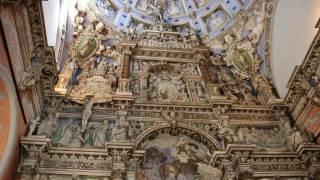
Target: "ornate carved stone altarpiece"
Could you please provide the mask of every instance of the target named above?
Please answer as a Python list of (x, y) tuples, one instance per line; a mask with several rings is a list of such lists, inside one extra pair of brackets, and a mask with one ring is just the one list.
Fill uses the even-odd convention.
[[(79, 11), (75, 18), (73, 36), (70, 46), (70, 56), (59, 74), (55, 70), (51, 50), (43, 47), (43, 28), (35, 18), (41, 16), (41, 3), (37, 1), (24, 4), (28, 8), (31, 27), (36, 45), (34, 58), (44, 58), (41, 79), (43, 86), (43, 113), (31, 121), (28, 135), (21, 138), (22, 154), (21, 161), (18, 169), (22, 179), (135, 179), (139, 180), (150, 179), (197, 179), (202, 180), (229, 179), (319, 179), (319, 157), (320, 147), (312, 142), (308, 136), (297, 129), (290, 119), (287, 105), (279, 101), (270, 83), (260, 72), (256, 54), (249, 45), (256, 42), (234, 41), (235, 34), (226, 34), (224, 43), (228, 45), (221, 54), (212, 54), (211, 49), (204, 44), (191, 27), (187, 34), (167, 26), (161, 13), (156, 14), (155, 28), (138, 33), (129, 28), (124, 32), (125, 36), (109, 32), (108, 26), (101, 22), (90, 19), (94, 15), (90, 12)], [(181, 5), (175, 1), (170, 2), (164, 7), (171, 7), (170, 12), (178, 12)], [(107, 0), (105, 7), (110, 10), (117, 5)], [(111, 46), (106, 44), (109, 40), (115, 41)], [(138, 8), (144, 8), (142, 1)], [(120, 36), (117, 42), (113, 37)]]

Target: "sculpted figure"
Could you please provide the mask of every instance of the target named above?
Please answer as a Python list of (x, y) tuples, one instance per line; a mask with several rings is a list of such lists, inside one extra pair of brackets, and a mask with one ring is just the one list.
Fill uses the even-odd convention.
[(70, 125), (66, 125), (62, 131), (62, 136), (60, 140), (59, 140), (57, 144), (68, 147), (80, 147), (82, 139), (80, 131), (80, 127), (76, 126), (78, 125), (74, 125), (68, 124)]
[(91, 118), (92, 114), (92, 108), (94, 103), (91, 99), (91, 98), (87, 96), (85, 99), (84, 103), (85, 109), (83, 111), (82, 115), (81, 128), (81, 132), (85, 132), (86, 127), (89, 119)]
[(97, 25), (95, 26), (95, 30), (100, 33), (105, 29), (105, 25), (101, 22), (97, 23)]
[(127, 129), (123, 127), (120, 126), (119, 123), (116, 123), (116, 125), (112, 130), (112, 140), (121, 141), (125, 141), (127, 138)]
[(304, 142), (304, 140), (299, 131), (299, 130), (296, 129), (296, 127), (292, 128), (291, 127), (290, 123), (287, 121), (285, 121), (283, 125), (283, 128), (285, 133), (287, 137), (287, 144), (290, 151), (294, 151), (298, 146)]
[(253, 127), (252, 129), (251, 127), (250, 133), (249, 131), (246, 135), (246, 142), (249, 143), (253, 143), (253, 144), (257, 142), (258, 138), (257, 130)]
[(190, 34), (190, 38), (191, 42), (195, 45), (199, 45), (200, 43), (197, 35), (195, 30), (192, 28), (191, 27)]
[(20, 85), (20, 89), (23, 90), (24, 90), (35, 85), (36, 82), (33, 72), (30, 72), (27, 71), (23, 72)]
[(58, 112), (55, 117), (54, 117), (53, 113), (49, 113), (47, 118), (46, 119), (41, 121), (40, 125), (38, 126), (37, 133), (38, 135), (42, 135), (44, 134), (48, 136), (48, 137), (52, 137), (51, 136), (56, 129), (57, 126), (56, 123), (58, 115)]
[(36, 116), (38, 117), (33, 118), (30, 123), (29, 126), (29, 130), (27, 136), (32, 136), (35, 131), (37, 127), (40, 123), (40, 116)]
[(96, 139), (96, 135), (97, 135), (94, 127), (90, 127), (86, 132), (84, 139), (82, 138), (79, 139), (84, 143), (84, 147), (93, 147), (94, 145), (94, 140)]
[(266, 12), (267, 4), (265, 1), (262, 6), (260, 11), (256, 10), (255, 9), (254, 14), (257, 18), (256, 17), (256, 22), (255, 27), (249, 30), (248, 38), (250, 41), (253, 47), (255, 47), (259, 41), (262, 34), (264, 30), (264, 23), (266, 16)]
[[(156, 24), (160, 24), (162, 27), (162, 25), (164, 22), (163, 16), (163, 12), (162, 12), (163, 10), (161, 6), (159, 5), (157, 5), (155, 6), (150, 3), (149, 6), (156, 17)], [(160, 29), (161, 31), (161, 28)]]
[(128, 132), (130, 127), (129, 123), (126, 118), (125, 115), (120, 115), (117, 121), (116, 122), (115, 128), (112, 129), (112, 140), (121, 141), (125, 141), (131, 138), (132, 138), (132, 134)]
[(253, 87), (258, 91), (261, 92), (265, 93), (266, 96), (270, 97), (274, 97), (272, 90), (272, 88), (267, 79), (262, 75), (258, 73), (257, 72), (254, 76), (254, 78), (252, 82)]
[(100, 126), (95, 129), (95, 137), (93, 141), (93, 146), (99, 148), (104, 147), (105, 142), (106, 138), (106, 134), (109, 126), (108, 120), (105, 120), (103, 126)]
[(83, 25), (85, 20), (84, 17), (86, 13), (87, 12), (78, 10), (77, 11), (74, 18), (73, 23), (75, 33), (74, 31), (73, 35), (75, 36), (79, 35), (80, 32), (84, 29)]
[(70, 59), (69, 61), (63, 69), (61, 73), (59, 74), (59, 78), (58, 82), (56, 86), (56, 88), (66, 88), (70, 79), (72, 78), (73, 74), (77, 69), (78, 67), (75, 59)]
[(220, 137), (225, 139), (229, 142), (233, 142), (234, 131), (235, 130), (231, 129), (230, 123), (228, 119), (223, 119), (223, 121), (222, 119), (218, 125), (219, 131), (218, 133)]
[(195, 84), (195, 88), (197, 92), (199, 98), (203, 98), (204, 96), (204, 91), (201, 85), (199, 84), (201, 83), (196, 82)]
[(95, 71), (95, 75), (104, 77), (107, 70), (108, 64), (106, 61), (100, 61)]

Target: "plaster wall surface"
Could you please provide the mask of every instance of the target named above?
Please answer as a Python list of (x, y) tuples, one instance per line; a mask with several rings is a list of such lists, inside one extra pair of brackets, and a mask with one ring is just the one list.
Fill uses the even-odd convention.
[(320, 0), (278, 0), (278, 1), (275, 13), (273, 28), (272, 47), (271, 58), (274, 82), (280, 96), (283, 98), (285, 97), (288, 90), (287, 88), (287, 84), (295, 66), (301, 64), (308, 50), (317, 31), (317, 27), (316, 29), (315, 26), (320, 16)]

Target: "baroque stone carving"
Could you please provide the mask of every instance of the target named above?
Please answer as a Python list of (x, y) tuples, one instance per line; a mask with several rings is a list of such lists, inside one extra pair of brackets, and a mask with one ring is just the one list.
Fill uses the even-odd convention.
[(132, 126), (131, 128), (130, 122), (129, 122), (124, 114), (120, 114), (117, 120), (116, 121), (115, 127), (112, 130), (112, 132), (111, 137), (112, 141), (130, 141), (133, 137), (134, 136)]
[[(45, 176), (55, 174), (56, 178), (69, 178), (74, 172), (89, 173), (95, 178), (124, 179), (148, 179), (148, 177), (160, 177), (164, 179), (214, 179), (241, 178), (241, 174), (255, 175), (259, 178), (273, 173), (282, 175), (285, 170), (292, 178), (298, 170), (305, 178), (312, 167), (308, 165), (310, 157), (318, 156), (318, 146), (307, 143), (299, 132), (290, 126), (279, 123), (279, 116), (286, 116), (287, 110), (284, 104), (272, 104), (271, 100), (276, 98), (268, 75), (259, 70), (261, 62), (265, 63), (263, 48), (258, 51), (259, 39), (270, 40), (264, 36), (268, 17), (269, 2), (255, 1), (250, 5), (243, 1), (239, 1), (239, 6), (233, 11), (225, 11), (228, 6), (218, 6), (214, 9), (210, 1), (199, 1), (190, 9), (202, 7), (207, 17), (199, 17), (199, 22), (185, 26), (184, 21), (197, 17), (198, 13), (180, 9), (188, 2), (174, 1), (163, 2), (141, 0), (136, 3), (90, 0), (86, 10), (77, 6), (78, 11), (74, 19), (75, 35), (71, 40), (69, 60), (64, 64), (54, 91), (51, 85), (55, 84), (52, 78), (55, 74), (53, 59), (43, 53), (50, 54), (49, 50), (44, 51), (43, 37), (33, 39), (36, 44), (33, 59), (45, 57), (40, 82), (44, 84), (46, 105), (59, 115), (50, 114), (34, 127), (31, 134), (37, 129), (37, 136), (21, 137), (21, 143), (26, 152), (22, 157), (21, 165), (36, 164), (45, 172), (34, 169), (36, 174)], [(300, 78), (297, 82), (299, 93), (310, 88), (306, 80), (312, 76)], [(123, 23), (130, 13), (140, 14), (139, 19), (133, 18)], [(219, 28), (230, 28), (223, 36), (214, 35), (214, 31), (221, 35)], [(33, 24), (39, 22), (33, 16), (38, 14), (33, 12), (29, 17)], [(236, 15), (238, 23), (225, 26)], [(115, 30), (110, 24), (115, 18), (119, 29)], [(41, 10), (34, 4), (29, 12)], [(43, 35), (41, 28), (37, 31), (35, 26), (32, 31)], [(80, 175), (73, 178), (87, 178), (92, 176)], [(22, 172), (34, 179), (38, 176)], [(107, 18), (96, 15), (103, 12)], [(203, 22), (208, 23), (202, 27)], [(91, 98), (84, 102), (87, 97)], [(63, 172), (58, 170), (64, 168)]]
[(31, 119), (28, 127), (29, 127), (28, 135), (26, 136), (32, 136), (36, 130), (37, 127), (40, 123), (40, 116), (36, 116), (38, 117), (33, 117), (35, 118)]
[(20, 86), (20, 90), (24, 90), (31, 87), (35, 85), (36, 82), (35, 77), (33, 72), (27, 71), (25, 72), (22, 73), (22, 74)]

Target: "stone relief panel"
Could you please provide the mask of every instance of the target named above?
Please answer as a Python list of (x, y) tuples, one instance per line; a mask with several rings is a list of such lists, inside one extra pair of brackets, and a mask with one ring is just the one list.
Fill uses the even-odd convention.
[(163, 63), (156, 61), (151, 61), (139, 60), (133, 59), (131, 67), (131, 89), (133, 93), (139, 100), (143, 101), (150, 100), (154, 101), (173, 102), (194, 102), (192, 103), (206, 102), (208, 101), (208, 97), (205, 85), (201, 77), (200, 70), (197, 63), (177, 63), (169, 62)]
[(159, 179), (177, 179), (194, 180), (192, 179), (219, 180), (222, 176), (221, 171), (209, 165), (208, 164), (212, 155), (206, 147), (206, 146), (186, 136), (182, 135), (176, 136), (166, 135), (162, 135), (150, 141), (145, 142), (142, 146), (146, 152), (144, 165), (138, 172), (135, 178), (140, 180)]
[(111, 139), (111, 130), (115, 124), (109, 123), (108, 119), (101, 122), (89, 122), (86, 129), (85, 133), (81, 133), (81, 127), (79, 119), (59, 119), (58, 124), (55, 130), (52, 134), (51, 141), (53, 145), (60, 147), (73, 147), (96, 148), (104, 148), (106, 141)]
[(189, 99), (185, 80), (183, 79), (183, 75), (176, 71), (175, 71), (174, 67), (173, 67), (169, 65), (159, 65), (157, 66), (153, 66), (150, 70), (150, 74), (148, 80), (148, 100), (152, 101), (175, 102), (190, 102), (190, 99)]

